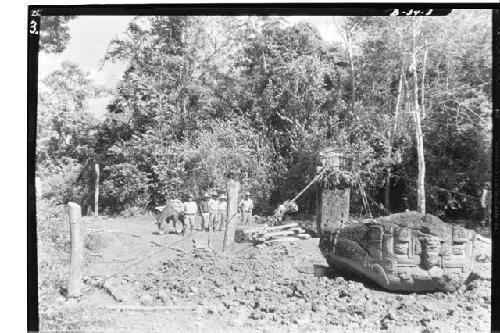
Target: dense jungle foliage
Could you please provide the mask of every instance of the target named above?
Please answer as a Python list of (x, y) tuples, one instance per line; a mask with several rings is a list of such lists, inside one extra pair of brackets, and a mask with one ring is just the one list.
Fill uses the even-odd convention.
[[(491, 173), (491, 12), (484, 10), (456, 10), (446, 17), (360, 17), (332, 18), (332, 34), (340, 32), (339, 42), (326, 42), (313, 25), (307, 23), (291, 24), (281, 17), (185, 17), (181, 16), (139, 17), (132, 21), (123, 35), (112, 41), (105, 56), (105, 62), (126, 62), (128, 67), (114, 92), (98, 86), (75, 64), (67, 63), (40, 81), (38, 110), (37, 175), (43, 179), (45, 197), (58, 204), (72, 201), (91, 206), (93, 195), (93, 162), (101, 164), (100, 207), (109, 214), (143, 211), (164, 203), (167, 197), (176, 198), (191, 193), (200, 198), (208, 189), (224, 189), (227, 179), (237, 179), (253, 195), (257, 214), (267, 214), (280, 203), (293, 197), (315, 176), (318, 152), (325, 147), (349, 148), (355, 167), (352, 171), (352, 214), (379, 214), (403, 210), (403, 198), (407, 198), (411, 210), (416, 208), (417, 157), (414, 112), (421, 114), (424, 145), (427, 212), (443, 217), (452, 207), (459, 217), (476, 218), (482, 186)], [(88, 98), (113, 95), (105, 120), (96, 119), (87, 104)], [(314, 214), (316, 191), (309, 191), (297, 201), (302, 213)], [(42, 50), (60, 50), (61, 46), (42, 46)], [(469, 195), (459, 195), (439, 188)]]

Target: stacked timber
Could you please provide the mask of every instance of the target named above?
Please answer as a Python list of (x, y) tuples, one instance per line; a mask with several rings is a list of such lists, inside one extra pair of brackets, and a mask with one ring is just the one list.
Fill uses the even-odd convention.
[(253, 231), (251, 235), (251, 240), (256, 244), (260, 244), (271, 245), (276, 243), (285, 242), (293, 242), (297, 241), (311, 238), (311, 236), (305, 232), (305, 230), (299, 227), (298, 223), (290, 223), (285, 225), (270, 227), (266, 226)]
[(238, 243), (253, 242), (253, 239), (254, 235), (260, 231), (264, 230), (268, 225), (266, 224), (262, 224), (264, 225), (250, 225), (252, 226), (245, 225), (241, 225), (236, 227), (235, 234), (235, 242)]

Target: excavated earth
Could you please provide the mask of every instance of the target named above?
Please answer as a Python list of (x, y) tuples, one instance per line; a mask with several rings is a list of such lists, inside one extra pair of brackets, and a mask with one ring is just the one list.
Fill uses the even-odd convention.
[[(86, 295), (75, 304), (64, 303), (65, 316), (62, 320), (69, 321), (73, 313), (87, 313), (88, 326), (83, 319), (74, 327), (85, 330), (101, 329), (144, 331), (268, 331), (362, 331), (397, 330), (425, 332), (486, 332), (490, 330), (491, 303), (491, 268), (489, 243), (478, 250), (479, 258), (475, 271), (464, 285), (455, 292), (413, 293), (388, 292), (368, 281), (353, 280), (349, 277), (336, 275), (335, 270), (329, 269), (319, 250), (317, 237), (292, 244), (283, 244), (257, 248), (247, 244), (239, 246), (236, 253), (230, 256), (223, 255), (218, 251), (194, 250), (186, 246), (185, 252), (172, 251), (171, 255), (163, 257), (108, 280), (109, 289), (96, 287), (101, 275), (90, 262), (86, 284)], [(150, 312), (101, 309), (101, 305), (161, 306), (169, 308), (164, 311), (154, 311)], [(122, 246), (138, 246), (140, 239), (130, 238), (138, 244), (128, 242)], [(119, 293), (120, 302), (110, 296), (110, 290)], [(218, 234), (212, 241), (221, 243), (222, 235)]]
[(287, 327), (300, 326), (301, 330), (320, 330), (326, 328), (356, 330), (371, 330), (403, 328), (407, 329), (452, 331), (487, 331), (490, 314), (490, 280), (474, 276), (460, 291), (448, 294), (444, 293), (414, 294), (388, 293), (367, 282), (352, 281), (328, 272), (330, 276), (318, 277), (312, 274), (298, 272), (308, 266), (299, 261), (312, 259), (304, 258), (302, 245), (284, 245), (253, 251), (245, 257), (230, 260), (207, 253), (199, 253), (187, 256), (181, 255), (163, 262), (157, 272), (146, 275), (139, 288), (148, 292), (149, 303), (154, 304), (196, 305), (196, 315), (207, 318), (220, 317), (243, 327)]

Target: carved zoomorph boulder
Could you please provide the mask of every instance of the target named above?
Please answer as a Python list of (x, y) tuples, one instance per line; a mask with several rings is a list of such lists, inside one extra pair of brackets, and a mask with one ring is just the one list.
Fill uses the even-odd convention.
[(402, 291), (453, 291), (463, 284), (470, 274), (473, 266), (475, 233), (462, 227), (446, 224), (436, 217), (431, 215), (425, 215), (415, 212), (406, 212), (378, 218), (374, 221), (353, 224), (331, 230), (324, 230), (320, 240), (320, 250), (332, 268), (339, 272), (345, 272), (357, 275), (361, 277), (367, 277), (386, 289)]

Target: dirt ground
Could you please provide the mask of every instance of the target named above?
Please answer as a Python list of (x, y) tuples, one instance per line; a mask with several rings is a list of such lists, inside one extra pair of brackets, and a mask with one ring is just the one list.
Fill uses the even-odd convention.
[[(221, 255), (223, 233), (196, 232), (188, 237), (173, 234), (157, 235), (153, 216), (140, 218), (86, 219), (86, 232), (92, 235), (87, 241), (84, 294), (77, 300), (68, 300), (60, 295), (54, 295), (51, 306), (53, 321), (40, 323), (43, 330), (117, 331), (156, 332), (255, 331), (402, 331), (439, 332), (459, 331), (464, 332), (486, 332), (490, 330), (491, 303), (491, 247), (483, 242), (478, 250), (479, 261), (469, 281), (458, 291), (451, 293), (440, 292), (417, 294), (387, 292), (366, 281), (354, 281), (337, 275), (329, 269), (326, 277), (310, 274), (315, 270), (325, 272), (326, 263), (319, 251), (317, 238), (258, 249), (247, 243), (236, 244), (232, 255)], [(117, 309), (116, 306), (129, 306), (137, 309)], [(150, 311), (137, 310), (147, 305)], [(138, 260), (149, 255), (143, 262)]]

